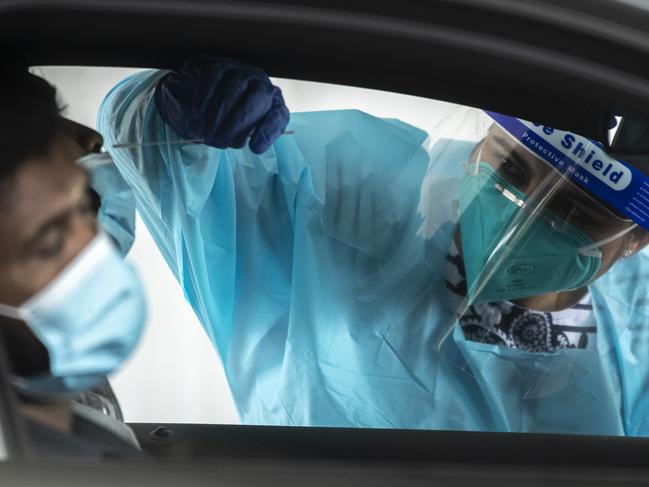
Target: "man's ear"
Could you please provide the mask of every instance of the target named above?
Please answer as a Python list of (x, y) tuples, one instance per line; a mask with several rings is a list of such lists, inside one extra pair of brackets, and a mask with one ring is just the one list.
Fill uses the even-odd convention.
[(639, 229), (632, 232), (631, 238), (628, 246), (625, 251), (625, 256), (629, 256), (633, 255), (641, 250), (649, 244), (649, 232), (643, 229)]

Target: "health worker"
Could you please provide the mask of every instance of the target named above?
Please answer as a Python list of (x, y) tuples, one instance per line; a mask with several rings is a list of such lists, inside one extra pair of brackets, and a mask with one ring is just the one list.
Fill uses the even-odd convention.
[(647, 231), (608, 194), (643, 181), (642, 171), (608, 156), (597, 144), (570, 132), (545, 133), (542, 127), (502, 115), (459, 109), (433, 135), (395, 119), (382, 119), (354, 110), (291, 114), (291, 120), (279, 90), (261, 70), (232, 61), (204, 56), (188, 61), (175, 71), (154, 70), (137, 73), (116, 85), (103, 101), (97, 124), (117, 169), (134, 194), (140, 214), (221, 357), (242, 422), (258, 424), (625, 435), (649, 435), (649, 403), (645, 393), (649, 370), (648, 289)]

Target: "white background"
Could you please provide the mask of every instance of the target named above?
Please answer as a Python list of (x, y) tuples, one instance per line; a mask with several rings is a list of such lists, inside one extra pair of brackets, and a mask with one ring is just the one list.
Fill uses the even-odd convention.
[[(144, 282), (149, 305), (149, 321), (145, 335), (137, 351), (121, 371), (111, 379), (128, 422), (239, 423), (238, 417), (219, 358), (182, 295), (182, 291), (167, 267), (142, 222), (138, 220), (135, 243), (128, 257), (138, 270)], [(305, 111), (356, 108), (381, 117), (397, 118), (429, 131), (434, 129), (436, 124), (453, 107), (444, 103), (408, 96), (363, 89), (289, 80), (275, 79), (275, 83), (281, 87), (286, 101), (291, 111)], [(62, 105), (67, 106), (66, 117), (94, 128), (96, 114), (103, 97), (113, 85), (135, 70), (116, 68), (42, 67), (33, 70), (58, 88)]]

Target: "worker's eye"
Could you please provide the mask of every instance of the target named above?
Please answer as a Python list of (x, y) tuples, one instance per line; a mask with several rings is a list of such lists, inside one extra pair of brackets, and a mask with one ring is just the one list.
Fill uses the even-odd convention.
[(610, 215), (598, 208), (592, 205), (580, 203), (580, 204), (575, 205), (574, 215), (586, 225), (595, 226), (601, 228), (606, 228), (610, 223)]
[(528, 178), (527, 171), (523, 168), (514, 160), (508, 156), (503, 157), (498, 169), (498, 172), (510, 182), (519, 187), (524, 189)]
[(584, 202), (578, 200), (568, 195), (560, 205), (552, 204), (550, 206), (553, 211), (563, 220), (572, 225), (582, 229), (595, 227), (599, 227), (606, 222), (602, 212)]

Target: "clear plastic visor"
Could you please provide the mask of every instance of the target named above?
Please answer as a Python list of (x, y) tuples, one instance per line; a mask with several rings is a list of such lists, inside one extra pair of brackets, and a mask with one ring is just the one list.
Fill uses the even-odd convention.
[(604, 240), (634, 226), (634, 221), (623, 216), (608, 204), (593, 196), (586, 190), (571, 182), (565, 174), (561, 174), (544, 161), (534, 155), (495, 123), (483, 141), (477, 146), (472, 158), (472, 171), (477, 171), (479, 162), (487, 163), (493, 168), (498, 177), (494, 179), (494, 184), (503, 196), (537, 218), (542, 218), (553, 228), (561, 228), (568, 224), (582, 231), (596, 242)]
[[(473, 378), (484, 395), (497, 408), (522, 398), (551, 409), (559, 402), (577, 397), (595, 407), (597, 401), (588, 391), (576, 395), (575, 388), (587, 383), (612, 355), (629, 326), (623, 317), (632, 313), (634, 295), (617, 287), (622, 277), (628, 281), (633, 262), (627, 251), (647, 235), (638, 225), (532, 152), (497, 123), (487, 120), (488, 124), (476, 125), (474, 144), (466, 143), (467, 153), (455, 163), (465, 165), (466, 171), (458, 172), (454, 229), (451, 235), (445, 275), (448, 302), (453, 304), (454, 312), (443, 335), (438, 335), (433, 348), (465, 375)], [(430, 185), (427, 195), (450, 194), (452, 186), (443, 175), (454, 146), (462, 144), (460, 136), (453, 136), (452, 127), (433, 146), (430, 163), (437, 168), (437, 182)], [(592, 395), (615, 394), (599, 383)]]

